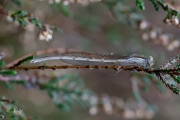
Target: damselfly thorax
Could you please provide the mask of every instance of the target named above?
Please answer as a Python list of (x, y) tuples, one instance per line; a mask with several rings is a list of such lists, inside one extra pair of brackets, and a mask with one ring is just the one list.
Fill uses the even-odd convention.
[(147, 58), (140, 55), (133, 55), (135, 54), (128, 56), (122, 56), (108, 55), (104, 55), (95, 53), (77, 52), (67, 52), (57, 56), (49, 56), (38, 58), (34, 58), (36, 59), (31, 60), (31, 63), (35, 63), (50, 60), (61, 60), (63, 62), (75, 65), (98, 65), (109, 66), (116, 65), (124, 67), (125, 66), (134, 66), (146, 68), (146, 67), (150, 67), (154, 64), (153, 57), (151, 56), (147, 57)]

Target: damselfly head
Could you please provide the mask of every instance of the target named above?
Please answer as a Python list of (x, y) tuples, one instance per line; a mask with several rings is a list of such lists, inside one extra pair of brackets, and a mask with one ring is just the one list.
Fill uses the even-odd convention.
[(152, 56), (149, 56), (147, 59), (147, 65), (150, 67), (154, 65), (154, 60)]

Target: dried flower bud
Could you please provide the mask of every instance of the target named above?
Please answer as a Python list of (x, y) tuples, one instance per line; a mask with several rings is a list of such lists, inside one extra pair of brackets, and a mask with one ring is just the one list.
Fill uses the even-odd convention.
[(155, 30), (151, 30), (153, 31), (150, 31), (150, 35), (148, 36), (152, 39), (155, 39), (157, 36), (157, 32)]
[(163, 21), (165, 24), (170, 25), (171, 24), (171, 20), (169, 18), (165, 18)]
[(148, 41), (149, 39), (149, 37), (147, 33), (143, 33), (142, 36), (141, 36), (144, 41)]
[(9, 22), (13, 22), (13, 18), (10, 16), (6, 16), (6, 20)]
[(136, 109), (135, 111), (135, 115), (136, 117), (134, 118), (142, 119), (144, 116), (144, 110), (142, 109)]
[(65, 5), (69, 5), (69, 1), (65, 0), (67, 1), (63, 1), (64, 6)]
[(92, 115), (96, 115), (98, 112), (98, 108), (95, 106), (91, 107), (89, 110), (89, 114)]
[(145, 21), (141, 21), (139, 25), (139, 28), (142, 30), (147, 29), (145, 28), (149, 27), (149, 23), (148, 22), (144, 20)]
[(147, 111), (143, 111), (145, 112), (144, 115), (145, 119), (152, 119), (154, 116), (154, 112), (151, 110), (145, 110)]
[(55, 0), (55, 3), (60, 3), (62, 1), (60, 0)]
[(125, 108), (122, 114), (122, 116), (126, 119), (131, 119), (135, 118), (135, 116), (134, 112), (130, 109), (126, 108), (126, 110)]
[(50, 29), (48, 29), (44, 31), (40, 31), (38, 35), (39, 40), (44, 40), (48, 41), (52, 39), (52, 37), (53, 31)]
[(177, 26), (178, 24), (179, 26), (179, 21), (177, 17), (175, 16), (173, 16), (171, 20), (171, 22), (172, 24)]
[(123, 108), (124, 104), (124, 103), (123, 99), (116, 99), (115, 103), (118, 108)]
[(167, 7), (166, 5), (167, 9), (175, 10), (175, 9), (172, 5), (168, 4), (167, 3)]
[(113, 113), (113, 109), (111, 104), (112, 103), (109, 102), (105, 103), (103, 107), (106, 114), (110, 114), (109, 115)]
[(90, 103), (91, 105), (95, 105), (98, 104), (98, 98), (95, 96), (90, 96)]
[(167, 46), (169, 42), (169, 38), (168, 35), (163, 34), (159, 36), (159, 40), (160, 40), (163, 46)]
[(5, 53), (1, 52), (0, 55), (0, 59), (2, 59), (5, 55)]
[(169, 51), (173, 51), (174, 50), (174, 46), (171, 44), (170, 43), (167, 47), (168, 52)]
[(178, 40), (176, 40), (172, 41), (167, 47), (167, 50), (170, 51), (174, 50), (175, 48), (179, 47), (179, 43), (180, 44)]
[(173, 40), (172, 44), (176, 47), (179, 47), (180, 43), (179, 40), (175, 40), (177, 39)]

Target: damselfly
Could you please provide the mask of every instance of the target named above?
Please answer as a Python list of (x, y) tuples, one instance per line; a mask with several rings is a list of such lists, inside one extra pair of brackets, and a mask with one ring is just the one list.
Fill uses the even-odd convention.
[(80, 52), (67, 52), (57, 56), (48, 56), (37, 58), (34, 59), (29, 62), (34, 63), (50, 60), (60, 60), (63, 62), (74, 65), (96, 65), (101, 66), (99, 65), (108, 66), (116, 65), (122, 67), (126, 67), (130, 66), (139, 67), (147, 68), (152, 66), (154, 65), (154, 61), (152, 56), (147, 57), (141, 56), (143, 55), (138, 55), (134, 54), (129, 56), (124, 56), (106, 55), (98, 54), (94, 53)]

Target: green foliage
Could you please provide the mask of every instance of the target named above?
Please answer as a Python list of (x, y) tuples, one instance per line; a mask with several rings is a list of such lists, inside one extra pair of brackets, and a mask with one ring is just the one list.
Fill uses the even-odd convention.
[(15, 67), (21, 65), (26, 62), (31, 60), (35, 58), (34, 57), (33, 55), (29, 56), (28, 56), (17, 62), (13, 67)]
[(4, 71), (0, 71), (0, 75), (16, 75), (18, 73), (16, 71), (12, 70), (6, 70)]
[(71, 17), (72, 15), (71, 11), (69, 10), (68, 6), (65, 5), (61, 3), (59, 4), (59, 8), (63, 15), (65, 15), (67, 17)]
[(159, 6), (157, 1), (155, 0), (150, 0), (154, 6), (157, 11), (159, 11)]
[(86, 100), (84, 100), (83, 101), (82, 96), (86, 95), (87, 96), (95, 95), (88, 89), (84, 89), (84, 83), (82, 79), (76, 75), (72, 75), (66, 74), (59, 77), (55, 78), (51, 80), (47, 83), (42, 83), (39, 88), (42, 90), (48, 91), (47, 92), (53, 101), (56, 106), (61, 110), (64, 111), (68, 111), (70, 110), (72, 106), (75, 102), (76, 100), (82, 106), (86, 107), (88, 106), (90, 101)]
[[(2, 117), (8, 120), (29, 120), (29, 119), (33, 120), (37, 120), (37, 118), (35, 117), (30, 117), (26, 116), (23, 110), (23, 107), (21, 112), (20, 109), (16, 109), (21, 107), (22, 106), (17, 106), (16, 103), (18, 102), (10, 100), (9, 100), (4, 97), (1, 97), (0, 100), (0, 115), (1, 115), (0, 117)], [(14, 112), (16, 111), (19, 110), (20, 114)]]
[[(167, 10), (167, 5), (166, 5), (164, 0), (157, 0), (156, 5), (158, 4), (165, 10)], [(153, 2), (154, 2), (154, 1), (153, 0)]]
[(168, 15), (167, 13), (167, 18), (170, 18), (168, 19), (172, 18), (172, 16), (180, 17), (178, 16), (180, 15), (179, 12), (176, 10), (172, 9), (169, 7), (168, 6), (165, 2), (164, 0), (150, 0), (154, 6), (157, 11), (159, 11), (160, 7), (162, 7), (164, 11), (167, 11)]
[(19, 11), (11, 12), (10, 15), (13, 19), (14, 21), (18, 21), (20, 25), (25, 27), (26, 26), (28, 25), (28, 21), (33, 24), (37, 26), (38, 28), (42, 29), (42, 23), (36, 18), (30, 16), (27, 12), (28, 11), (21, 10)]
[(4, 61), (2, 60), (0, 60), (0, 68), (3, 68), (4, 66)]
[(175, 94), (180, 94), (180, 90), (178, 89), (176, 85), (172, 84), (170, 84), (171, 89), (172, 89)]
[(177, 64), (175, 68), (178, 69), (180, 68), (180, 64), (178, 64), (178, 66)]
[[(85, 86), (83, 81), (80, 77), (76, 75), (65, 74), (59, 77), (52, 78), (46, 83), (38, 81), (35, 82), (36, 86), (41, 90), (46, 91), (54, 103), (59, 109), (59, 110), (66, 111), (70, 111), (72, 106), (76, 103), (79, 103), (82, 107), (86, 107), (90, 106), (90, 101), (87, 99), (83, 99), (83, 95), (84, 96), (88, 97), (96, 95), (90, 90), (88, 89), (85, 89)], [(12, 79), (13, 80), (5, 81), (6, 82), (1, 81), (1, 83), (5, 85), (8, 88), (12, 90), (14, 89), (14, 85), (18, 84), (19, 85), (24, 85), (24, 86), (31, 81), (20, 80), (16, 80), (16, 81)]]
[(22, 6), (22, 4), (21, 0), (11, 0), (12, 2), (13, 3), (20, 7)]
[(11, 83), (7, 81), (8, 82), (4, 81), (1, 81), (2, 85), (3, 85), (9, 89), (12, 90), (14, 90), (15, 86), (14, 88), (14, 84)]
[[(14, 80), (12, 76), (15, 76), (17, 73), (17, 71), (11, 70), (3, 70), (4, 66), (4, 61), (0, 59), (0, 75), (4, 77), (4, 76), (8, 76), (10, 78), (6, 81), (2, 81), (0, 82), (10, 89), (13, 89), (15, 84), (26, 86), (27, 90), (28, 88), (25, 84), (32, 84), (33, 88), (37, 87), (41, 90), (46, 91), (54, 103), (60, 110), (65, 111), (70, 111), (75, 103), (79, 103), (83, 107), (89, 107), (91, 102), (89, 98), (96, 95), (90, 90), (85, 88), (84, 82), (79, 76), (75, 75), (65, 74), (60, 76), (50, 77), (48, 82), (43, 82), (37, 77), (35, 81), (32, 80), (32, 77), (29, 81), (22, 79)], [(175, 84), (180, 82), (180, 77), (178, 71), (173, 72), (169, 72), (169, 69), (161, 69), (163, 72), (163, 70), (167, 72), (162, 74), (160, 73), (152, 73), (156, 75), (135, 75), (139, 77), (142, 84), (141, 88), (146, 91), (148, 91), (151, 84), (154, 84), (161, 92), (165, 90), (165, 88), (162, 83), (163, 83), (175, 93), (180, 95), (180, 91)], [(119, 21), (123, 20), (133, 26), (141, 20), (143, 19), (142, 15), (137, 12), (136, 8), (133, 7), (125, 6), (121, 3), (126, 0), (106, 0), (102, 2), (108, 6), (114, 17), (118, 18)], [(8, 16), (10, 16), (13, 20), (18, 22), (22, 26), (27, 26), (29, 22), (33, 24), (39, 28), (39, 29), (44, 30), (44, 26), (38, 18), (35, 18), (25, 10), (19, 10), (17, 11), (8, 12)], [(166, 17), (170, 18), (173, 16), (179, 17), (179, 12), (170, 8), (165, 4), (164, 0), (149, 0), (154, 6), (157, 11), (161, 8), (168, 13)], [(94, 17), (89, 15), (84, 16), (80, 15), (83, 19), (85, 18), (83, 25), (90, 28), (95, 27), (99, 28), (100, 21)], [(14, 108), (12, 106), (7, 110), (1, 109), (1, 113), (6, 114), (6, 118), (10, 120), (26, 120), (27, 118), (26, 116), (18, 117), (14, 114), (12, 112)], [(57, 7), (61, 12), (63, 14), (67, 17), (71, 17), (73, 15), (71, 10), (69, 6), (65, 5), (61, 2), (58, 4), (51, 4), (52, 7)], [(116, 40), (120, 37), (119, 32), (115, 30), (116, 31), (107, 31), (107, 35), (110, 40)], [(24, 58), (18, 62), (13, 66), (11, 68), (19, 66), (30, 60), (34, 59), (34, 56), (29, 56)], [(140, 94), (138, 90), (133, 92), (134, 96), (138, 103), (143, 101), (142, 96), (141, 98)], [(141, 10), (145, 10), (144, 0), (136, 0), (136, 4)], [(20, 0), (12, 0), (12, 3), (16, 4), (17, 6), (21, 6), (22, 4)], [(51, 26), (50, 29), (55, 31), (59, 31), (57, 27)], [(180, 69), (180, 63), (174, 68), (176, 69)], [(153, 76), (158, 76), (162, 82), (161, 82)], [(4, 106), (4, 102), (0, 102), (0, 107)], [(170, 64), (174, 64), (175, 62), (171, 60)], [(175, 81), (176, 83), (172, 83), (170, 80)], [(81, 20), (81, 24), (83, 23)], [(160, 68), (156, 70), (160, 70), (160, 69)], [(148, 73), (152, 74), (151, 72)]]
[[(38, 21), (38, 18), (32, 17), (32, 15), (28, 13), (29, 12), (22, 10), (18, 10), (20, 11), (15, 11), (9, 12), (9, 16), (14, 20), (12, 21), (17, 21), (21, 26), (26, 27), (27, 26), (29, 22), (33, 24), (40, 29), (43, 29), (44, 28), (42, 23), (39, 19)], [(50, 26), (50, 30), (51, 29), (55, 31), (58, 31), (58, 28), (56, 27)]]
[(64, 3), (57, 3), (59, 4), (55, 3), (52, 3), (51, 6), (53, 8), (58, 8), (63, 15), (67, 17), (72, 17), (73, 15), (71, 11), (68, 6), (63, 4)]
[(155, 75), (148, 75), (144, 74), (146, 75), (141, 75), (134, 73), (132, 76), (137, 78), (142, 81), (142, 85), (139, 87), (146, 92), (148, 92), (150, 87), (151, 87), (152, 84), (155, 85), (155, 86), (159, 92), (164, 93), (166, 91), (166, 87), (160, 82), (162, 81), (159, 81)]
[(180, 76), (173, 76), (174, 79), (179, 85), (180, 81)]
[(0, 60), (0, 75), (4, 75), (9, 76), (16, 75), (17, 73), (17, 71), (13, 70), (3, 70), (4, 64), (5, 64), (3, 60)]
[(29, 21), (33, 24), (37, 26), (38, 28), (42, 29), (43, 27), (42, 28), (42, 23), (36, 18), (29, 18)]
[(143, 0), (136, 0), (136, 4), (141, 10), (145, 10), (145, 8)]

